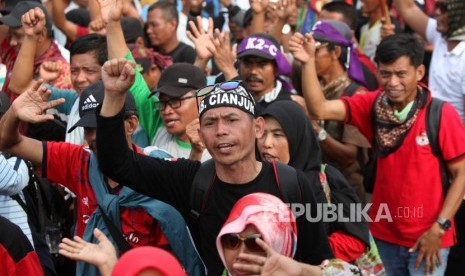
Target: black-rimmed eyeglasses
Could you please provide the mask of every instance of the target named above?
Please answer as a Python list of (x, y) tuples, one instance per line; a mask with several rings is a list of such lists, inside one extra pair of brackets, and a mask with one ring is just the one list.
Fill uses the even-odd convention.
[(194, 95), (190, 96), (189, 96), (178, 98), (172, 98), (168, 100), (161, 100), (154, 102), (154, 107), (161, 111), (165, 110), (165, 109), (168, 104), (172, 109), (176, 109), (180, 107), (182, 103), (182, 101), (188, 99), (197, 97)]

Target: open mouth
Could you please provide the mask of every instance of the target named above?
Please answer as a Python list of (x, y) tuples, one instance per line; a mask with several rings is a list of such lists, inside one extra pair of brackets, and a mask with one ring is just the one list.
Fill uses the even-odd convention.
[(267, 160), (265, 161), (271, 161), (276, 160), (278, 159), (274, 156), (268, 153), (263, 153), (262, 155), (263, 159)]

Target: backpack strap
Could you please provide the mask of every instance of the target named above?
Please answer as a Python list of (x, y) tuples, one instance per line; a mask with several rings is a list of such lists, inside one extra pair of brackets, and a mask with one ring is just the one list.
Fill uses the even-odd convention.
[(276, 184), (283, 200), (288, 203), (303, 203), (303, 197), (302, 192), (299, 185), (297, 176), (297, 172), (293, 167), (274, 161), (270, 163), (272, 163)]
[(347, 86), (345, 90), (343, 92), (343, 96), (353, 96), (359, 87), (361, 87), (361, 85), (354, 81), (352, 81), (349, 86)]
[(450, 184), (447, 171), (447, 165), (439, 145), (439, 132), (442, 114), (442, 110), (444, 103), (442, 100), (433, 97), (427, 109), (426, 120), (426, 130), (431, 149), (434, 155), (438, 158), (440, 163), (441, 177), (443, 192), (444, 197), (445, 197)]
[(215, 167), (213, 159), (210, 159), (200, 164), (200, 167), (195, 176), (190, 190), (190, 199), (191, 215), (195, 218), (193, 219), (198, 219), (200, 215), (204, 210), (215, 181), (216, 175)]
[(109, 220), (111, 219), (105, 214), (105, 212), (100, 205), (99, 208), (104, 222), (107, 228), (115, 242), (120, 252), (126, 252), (133, 248), (132, 247), (123, 236), (122, 232), (117, 228), (113, 221)]

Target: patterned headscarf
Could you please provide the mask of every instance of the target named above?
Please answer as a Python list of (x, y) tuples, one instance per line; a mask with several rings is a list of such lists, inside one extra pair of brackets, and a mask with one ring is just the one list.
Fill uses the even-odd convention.
[(263, 193), (254, 193), (245, 196), (236, 202), (231, 211), (226, 221), (217, 237), (216, 244), (218, 252), (224, 264), (226, 265), (221, 242), (221, 237), (226, 234), (242, 232), (248, 225), (252, 225), (256, 227), (265, 242), (280, 254), (289, 257), (293, 257), (295, 253), (297, 240), (297, 228), (294, 215), (288, 206), (278, 198), (272, 195)]
[(454, 40), (465, 41), (465, 1), (463, 0), (446, 0), (448, 15), (448, 29), (447, 36), (448, 40)]

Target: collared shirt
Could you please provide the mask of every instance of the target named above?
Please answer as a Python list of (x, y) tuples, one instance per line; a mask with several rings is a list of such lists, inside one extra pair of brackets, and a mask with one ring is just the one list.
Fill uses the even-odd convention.
[(436, 29), (437, 25), (437, 21), (433, 19), (429, 19), (426, 31), (426, 37), (428, 41), (434, 45), (434, 50), (432, 56), (429, 72), (429, 87), (434, 97), (439, 98), (452, 104), (459, 114), (463, 122), (465, 122), (465, 41), (460, 42), (452, 51), (448, 51), (447, 44), (447, 40), (443, 38), (441, 34)]

